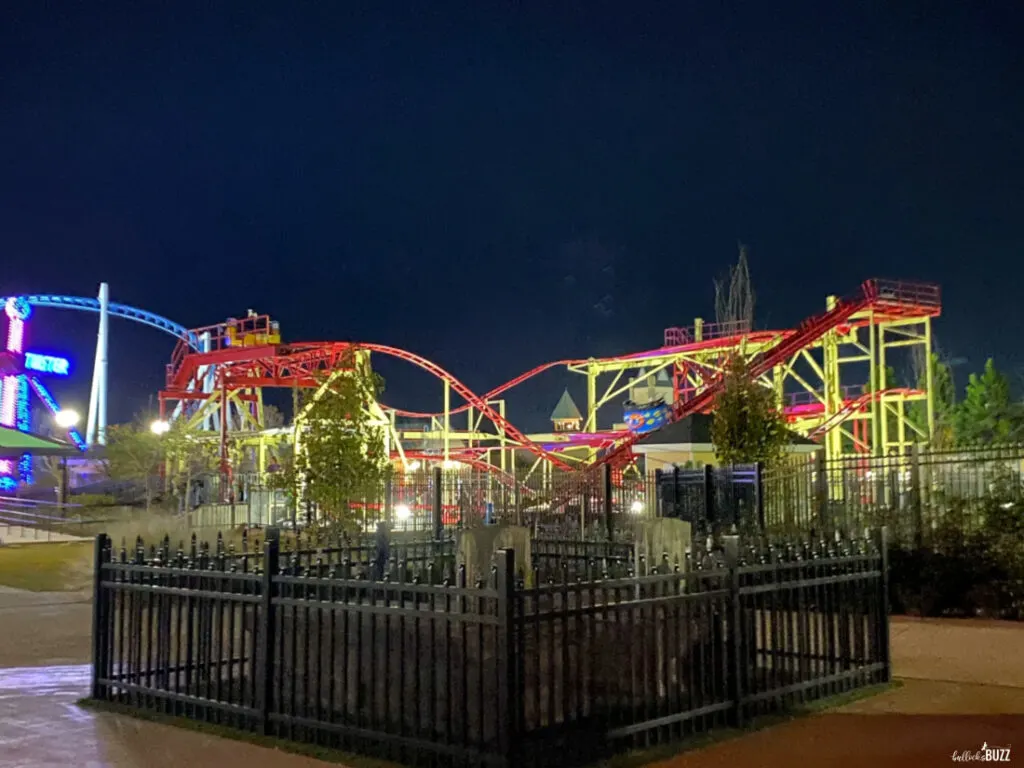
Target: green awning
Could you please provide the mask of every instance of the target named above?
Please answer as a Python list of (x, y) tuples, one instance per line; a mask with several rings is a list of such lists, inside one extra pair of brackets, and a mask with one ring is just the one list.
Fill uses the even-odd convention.
[(25, 453), (30, 453), (37, 456), (71, 456), (81, 453), (75, 445), (5, 427), (0, 427), (0, 458), (15, 458)]

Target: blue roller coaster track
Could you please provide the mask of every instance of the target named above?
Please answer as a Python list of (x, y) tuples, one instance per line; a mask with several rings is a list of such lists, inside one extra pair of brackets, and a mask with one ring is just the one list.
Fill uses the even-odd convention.
[[(183, 326), (153, 313), (123, 304), (112, 302), (107, 305), (111, 316), (138, 322), (164, 332), (176, 338), (186, 340), (193, 349), (199, 349), (197, 336)], [(100, 305), (99, 299), (72, 296), (43, 294), (21, 296), (31, 305), (39, 307), (85, 311), (99, 313)], [(6, 304), (9, 297), (0, 297), (0, 305)]]

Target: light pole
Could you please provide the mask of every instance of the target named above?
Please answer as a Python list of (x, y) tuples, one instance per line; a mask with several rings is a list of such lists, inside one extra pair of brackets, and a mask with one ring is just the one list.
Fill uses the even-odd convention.
[[(61, 505), (66, 505), (69, 500), (69, 483), (67, 463), (67, 456), (61, 456), (60, 461), (59, 484), (58, 500)], [(75, 410), (65, 409), (57, 412), (54, 416), (55, 423), (61, 428), (65, 430), (69, 430), (76, 426), (79, 421), (79, 415)]]

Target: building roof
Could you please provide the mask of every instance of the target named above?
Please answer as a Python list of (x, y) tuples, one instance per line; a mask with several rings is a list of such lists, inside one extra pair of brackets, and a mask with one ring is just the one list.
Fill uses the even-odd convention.
[(575, 420), (582, 420), (582, 415), (572, 398), (567, 389), (563, 393), (550, 417), (552, 421)]
[(29, 453), (39, 456), (72, 456), (80, 454), (78, 448), (71, 444), (5, 427), (0, 427), (0, 458), (15, 458), (25, 453)]
[[(712, 431), (713, 415), (709, 414), (696, 413), (654, 431), (637, 441), (636, 446), (701, 445), (712, 445)], [(820, 447), (819, 444), (794, 432), (787, 430), (789, 437), (789, 444), (795, 446)]]

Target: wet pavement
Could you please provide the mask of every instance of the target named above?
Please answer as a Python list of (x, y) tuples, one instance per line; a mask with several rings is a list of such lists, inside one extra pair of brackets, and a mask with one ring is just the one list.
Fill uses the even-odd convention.
[(89, 666), (81, 665), (26, 667), (0, 670), (0, 764), (7, 768), (70, 768), (177, 768), (183, 765), (196, 768), (244, 765), (248, 768), (323, 768), (323, 762), (174, 727), (146, 722), (108, 713), (97, 713), (79, 708), (76, 703), (89, 688)]
[(88, 693), (91, 622), (91, 604), (86, 593), (36, 593), (0, 587), (0, 767), (5, 768), (180, 768), (218, 768), (239, 764), (252, 768), (323, 768), (326, 763), (261, 747), (117, 715), (85, 710), (75, 704)]

